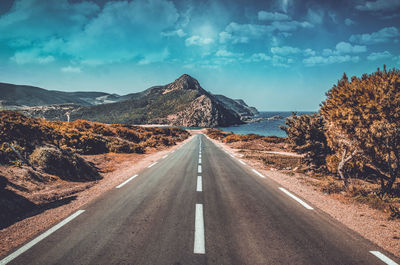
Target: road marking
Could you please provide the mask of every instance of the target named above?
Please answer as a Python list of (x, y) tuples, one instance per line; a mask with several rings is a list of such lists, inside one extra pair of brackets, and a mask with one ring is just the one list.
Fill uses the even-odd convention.
[(200, 176), (198, 176), (197, 181), (197, 187), (196, 191), (198, 192), (202, 192), (202, 177)]
[(380, 252), (378, 251), (370, 251), (370, 253), (374, 255), (378, 258), (385, 263), (389, 265), (398, 265), (398, 264)]
[(197, 163), (201, 164), (202, 162), (202, 160), (200, 156), (199, 158), (199, 162)]
[(229, 155), (234, 158), (235, 156), (231, 154)]
[(202, 173), (202, 166), (200, 165), (198, 165), (198, 173)]
[(254, 169), (251, 170), (258, 175), (263, 178), (265, 178), (265, 176), (261, 174), (261, 173)]
[(147, 167), (150, 168), (157, 164), (159, 162), (156, 162), (152, 163), (152, 164)]
[(23, 253), (28, 250), (36, 244), (47, 237), (72, 220), (84, 212), (84, 210), (79, 210), (73, 214), (62, 221), (42, 234), (31, 241), (17, 250), (0, 261), (0, 265), (4, 265), (8, 263)]
[(169, 156), (167, 155), (169, 154), (165, 155), (161, 158), (164, 159)]
[(203, 208), (203, 204), (196, 204), (195, 221), (195, 228), (194, 249), (194, 253), (197, 254), (205, 254), (205, 248), (204, 227)]
[(279, 189), (295, 200), (307, 209), (312, 210), (314, 209), (309, 205), (296, 196), (285, 189), (281, 187), (279, 187)]
[(244, 165), (246, 165), (246, 163), (239, 159), (237, 160)]
[(135, 175), (126, 180), (117, 186), (115, 187), (119, 189), (120, 188), (132, 180), (138, 176), (136, 173)]

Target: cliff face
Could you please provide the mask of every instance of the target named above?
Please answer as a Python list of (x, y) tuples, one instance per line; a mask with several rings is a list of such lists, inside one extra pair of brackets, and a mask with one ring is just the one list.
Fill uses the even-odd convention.
[(216, 98), (230, 109), (234, 111), (242, 117), (242, 119), (245, 119), (253, 116), (259, 114), (258, 110), (256, 108), (248, 106), (243, 100), (239, 99), (232, 99), (227, 97), (223, 95), (214, 95)]

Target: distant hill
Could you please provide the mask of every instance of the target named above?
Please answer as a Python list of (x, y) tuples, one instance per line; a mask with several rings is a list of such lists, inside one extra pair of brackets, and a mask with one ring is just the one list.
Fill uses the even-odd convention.
[(206, 127), (227, 126), (242, 123), (258, 113), (256, 109), (247, 105), (243, 100), (234, 100), (222, 95), (213, 95), (202, 88), (197, 80), (188, 75), (184, 74), (173, 82), (162, 86), (155, 86), (138, 93), (134, 93), (123, 96), (101, 92), (70, 92), (52, 91), (30, 86), (23, 86), (0, 83), (0, 105), (6, 108), (17, 110), (28, 116), (45, 118), (51, 120), (66, 120), (68, 115), (73, 120), (80, 119), (111, 123), (138, 124), (165, 124), (189, 127)]
[(4, 106), (40, 106), (60, 104), (75, 104), (85, 106), (101, 104), (114, 102), (125, 99), (118, 95), (101, 92), (71, 92), (53, 91), (33, 86), (17, 85), (4, 83), (0, 83), (0, 103)]
[(155, 86), (134, 95), (128, 100), (114, 103), (82, 108), (70, 115), (72, 119), (79, 119), (94, 120), (109, 123), (157, 124), (166, 124), (189, 127), (204, 127), (225, 126), (243, 123), (239, 114), (235, 111), (231, 109), (213, 95), (202, 88), (196, 79), (186, 74), (180, 77), (170, 84), (162, 86)]

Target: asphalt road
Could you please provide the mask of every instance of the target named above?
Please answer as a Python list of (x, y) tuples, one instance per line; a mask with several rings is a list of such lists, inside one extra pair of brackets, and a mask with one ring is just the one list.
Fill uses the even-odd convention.
[(199, 135), (173, 153), (165, 157), (99, 198), (29, 243), (11, 252), (1, 260), (0, 264), (87, 264), (266, 264), (383, 264), (386, 257), (386, 264), (396, 264), (399, 260), (364, 238), (345, 227), (321, 211), (301, 199), (301, 193), (294, 198), (268, 177), (264, 178), (247, 165), (223, 151), (204, 136)]

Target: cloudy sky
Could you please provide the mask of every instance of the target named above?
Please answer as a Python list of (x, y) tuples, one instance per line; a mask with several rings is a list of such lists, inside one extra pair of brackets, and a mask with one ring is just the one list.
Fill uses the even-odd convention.
[(214, 93), (221, 93), (234, 98), (242, 98), (261, 110), (316, 110), (326, 91), (346, 72), (349, 76), (372, 72), (384, 65), (400, 68), (400, 0), (335, 0), (331, 1), (301, 0), (216, 0), (212, 1), (168, 0), (135, 0), (117, 1), (95, 0), (0, 0), (0, 82), (35, 85), (48, 89), (68, 91), (87, 91), (94, 90), (122, 94), (140, 91), (152, 86), (171, 82), (183, 73), (187, 73), (198, 79), (203, 88)]

